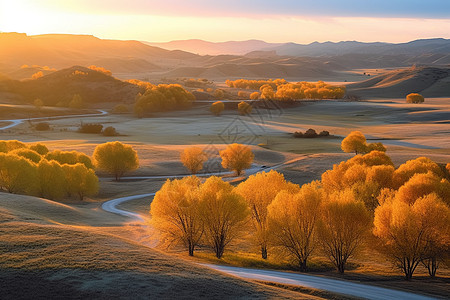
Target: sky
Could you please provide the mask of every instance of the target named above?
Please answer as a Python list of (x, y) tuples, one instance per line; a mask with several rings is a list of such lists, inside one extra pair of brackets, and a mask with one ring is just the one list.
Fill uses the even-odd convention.
[(107, 39), (136, 40), (156, 42), (185, 39), (201, 39), (215, 42), (233, 40), (261, 39), (270, 42), (290, 42), (303, 43), (351, 40), (367, 42), (381, 41), (386, 42), (405, 42), (422, 38), (450, 38), (450, 0), (308, 0), (226, 0), (219, 1), (207, 0), (7, 0), (0, 0), (0, 32), (23, 32), (30, 35), (54, 33), (88, 34)]

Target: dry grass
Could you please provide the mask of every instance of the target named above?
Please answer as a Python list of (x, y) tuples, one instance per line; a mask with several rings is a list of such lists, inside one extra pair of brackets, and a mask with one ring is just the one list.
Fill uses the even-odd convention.
[(56, 225), (44, 225), (24, 221), (2, 208), (0, 214), (0, 276), (2, 283), (2, 299), (53, 298), (77, 299), (84, 298), (115, 299), (175, 298), (263, 298), (302, 298), (301, 294), (232, 278), (176, 258), (167, 256), (157, 251), (112, 234), (105, 229)]

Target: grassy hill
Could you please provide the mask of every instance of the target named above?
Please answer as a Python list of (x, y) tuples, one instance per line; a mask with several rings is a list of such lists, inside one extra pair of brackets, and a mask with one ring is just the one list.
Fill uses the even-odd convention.
[[(290, 298), (307, 299), (301, 294), (244, 281), (223, 275), (200, 266), (162, 253), (139, 244), (130, 239), (137, 226), (121, 227), (106, 227), (107, 223), (99, 222), (98, 218), (105, 220), (106, 215), (112, 221), (117, 221), (118, 216), (87, 207), (71, 206), (33, 197), (7, 194), (0, 194), (0, 275), (2, 299), (24, 299), (59, 298), (70, 299), (93, 298), (97, 299), (152, 298), (230, 298), (234, 299), (247, 298)], [(87, 226), (96, 220), (97, 226)]]
[(75, 94), (79, 94), (85, 103), (128, 101), (132, 102), (138, 92), (138, 87), (132, 84), (125, 82), (103, 73), (79, 66), (75, 66), (65, 69), (50, 73), (42, 77), (32, 80), (22, 80), (24, 81), (9, 80), (0, 82), (0, 91), (18, 94), (24, 98), (25, 102), (32, 103), (34, 99), (39, 98), (43, 101), (45, 105), (56, 105), (59, 103), (68, 104)]
[(372, 97), (395, 98), (403, 98), (408, 94), (413, 92), (420, 93), (425, 97), (446, 97), (450, 96), (450, 68), (422, 67), (414, 67), (408, 69), (394, 70), (361, 82), (347, 85), (348, 93), (367, 98)]

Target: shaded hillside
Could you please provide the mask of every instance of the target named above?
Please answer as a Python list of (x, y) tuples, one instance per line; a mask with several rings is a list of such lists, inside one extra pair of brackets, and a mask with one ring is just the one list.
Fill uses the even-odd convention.
[[(88, 66), (99, 62), (106, 62), (105, 66), (113, 72), (122, 72), (124, 67), (124, 62), (128, 61), (128, 68), (135, 72), (147, 68), (153, 70), (157, 67), (149, 60), (154, 60), (165, 59), (178, 61), (196, 57), (196, 55), (182, 51), (171, 51), (147, 45), (137, 41), (104, 40), (88, 35), (67, 35), (63, 34), (55, 35), (45, 35), (27, 36), (26, 34), (12, 33), (0, 33), (0, 56), (2, 59), (2, 63), (6, 66), (18, 68), (24, 64), (48, 66), (55, 68), (64, 68), (75, 65), (81, 65)], [(132, 64), (136, 65), (137, 69), (131, 68)]]
[(364, 98), (371, 97), (396, 98), (403, 98), (408, 94), (413, 92), (420, 93), (425, 97), (450, 97), (450, 68), (417, 67), (407, 69), (391, 71), (362, 82), (347, 85), (347, 90), (349, 94), (353, 94)]
[(75, 94), (79, 94), (85, 102), (91, 103), (125, 101), (133, 101), (139, 90), (137, 86), (117, 79), (113, 77), (84, 67), (75, 66), (69, 68), (54, 72), (37, 79), (20, 81), (12, 80), (4, 81), (0, 82), (0, 91), (18, 94), (22, 96), (26, 102), (31, 102), (37, 98), (43, 100), (45, 105), (54, 105), (67, 103), (72, 99)]

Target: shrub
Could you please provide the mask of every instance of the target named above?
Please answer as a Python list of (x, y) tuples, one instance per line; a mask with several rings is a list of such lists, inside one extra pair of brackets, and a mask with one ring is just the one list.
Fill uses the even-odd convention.
[(110, 127), (106, 127), (103, 131), (102, 134), (105, 136), (117, 136), (118, 134), (115, 128), (111, 126), (108, 126)]
[(49, 123), (45, 122), (41, 122), (35, 125), (35, 129), (39, 131), (45, 131), (50, 130), (50, 126)]
[(319, 134), (320, 138), (321, 137), (329, 136), (331, 134), (327, 131), (321, 131)]
[(218, 102), (215, 102), (211, 105), (210, 110), (214, 115), (219, 116), (224, 109), (225, 107), (224, 103), (220, 101), (216, 101)]
[(424, 101), (424, 97), (421, 95), (417, 93), (411, 93), (406, 96), (406, 102), (409, 103), (423, 103)]
[(309, 129), (305, 132), (303, 137), (308, 138), (314, 138), (318, 136), (315, 130), (310, 128), (311, 129)]
[(129, 109), (127, 105), (123, 104), (119, 104), (113, 107), (115, 108), (112, 109), (112, 113), (117, 114), (121, 114), (128, 113), (129, 111)]
[(294, 137), (295, 138), (302, 138), (303, 137), (303, 133), (300, 131), (296, 131), (296, 133), (295, 131), (293, 135)]
[(248, 115), (250, 114), (252, 110), (252, 106), (249, 104), (243, 101), (238, 104), (238, 110), (241, 115)]
[(81, 133), (97, 133), (97, 134), (102, 132), (103, 126), (104, 125), (98, 124), (87, 123), (81, 125), (78, 131)]

